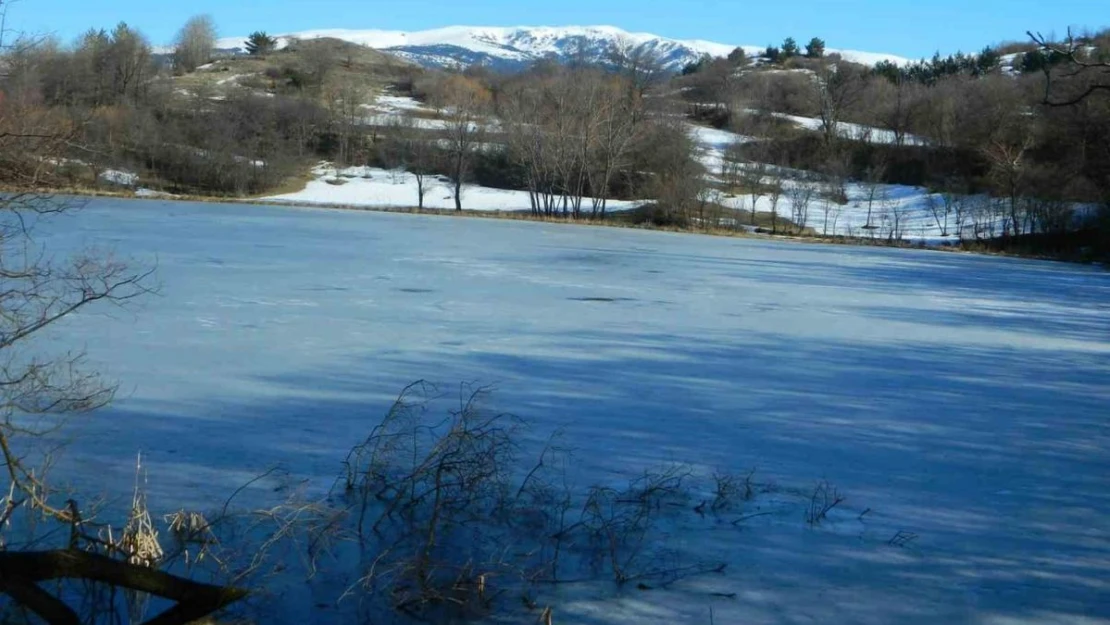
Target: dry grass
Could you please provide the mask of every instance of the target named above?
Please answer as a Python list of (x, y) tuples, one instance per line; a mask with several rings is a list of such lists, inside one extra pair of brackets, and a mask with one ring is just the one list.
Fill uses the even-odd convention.
[(267, 73), (281, 73), (289, 69), (309, 73), (313, 71), (312, 65), (322, 58), (328, 63), (328, 84), (356, 85), (369, 91), (379, 91), (398, 78), (419, 70), (416, 66), (400, 58), (359, 45), (331, 38), (320, 38), (300, 42), (295, 46), (263, 56), (229, 56), (215, 60), (209, 68), (173, 78), (175, 88), (194, 94), (210, 97), (225, 96), (236, 90), (245, 89), (262, 92), (277, 87), (280, 82), (268, 77)]

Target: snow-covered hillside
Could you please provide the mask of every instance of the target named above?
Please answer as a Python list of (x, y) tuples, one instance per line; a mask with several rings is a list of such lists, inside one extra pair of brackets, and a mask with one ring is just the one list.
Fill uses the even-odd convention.
[[(438, 66), (483, 64), (502, 69), (518, 68), (540, 59), (551, 57), (563, 60), (582, 55), (592, 60), (603, 60), (618, 48), (655, 52), (665, 60), (668, 69), (677, 70), (704, 54), (724, 57), (739, 46), (698, 40), (678, 40), (647, 33), (631, 33), (609, 26), (525, 27), (484, 27), (455, 26), (415, 32), (375, 30), (326, 29), (282, 34), (280, 38), (284, 44), (292, 37), (303, 39), (331, 37), (390, 52), (424, 66)], [(907, 63), (908, 59), (888, 54), (830, 49), (828, 53), (838, 53), (848, 60), (866, 64), (887, 60), (897, 63)], [(218, 47), (227, 50), (243, 50), (245, 37), (233, 37), (219, 41)], [(762, 46), (741, 45), (750, 55), (760, 51)]]

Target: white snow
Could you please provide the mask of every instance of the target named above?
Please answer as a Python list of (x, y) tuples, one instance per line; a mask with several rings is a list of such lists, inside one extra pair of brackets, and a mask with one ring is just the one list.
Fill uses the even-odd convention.
[(147, 188), (139, 188), (135, 190), (135, 196), (142, 198), (173, 198), (178, 196), (167, 192), (155, 190)]
[(136, 173), (125, 171), (112, 169), (108, 169), (99, 174), (100, 179), (107, 182), (124, 186), (134, 186), (137, 182), (139, 177)]
[[(1008, 217), (997, 212), (989, 217), (983, 216), (988, 198), (980, 196), (968, 196), (959, 198), (964, 202), (963, 224), (957, 224), (956, 215), (950, 211), (946, 220), (942, 210), (938, 216), (932, 211), (932, 206), (944, 206), (942, 197), (923, 188), (900, 185), (878, 184), (874, 186), (854, 181), (846, 186), (848, 204), (840, 205), (826, 202), (815, 194), (811, 199), (804, 224), (819, 234), (884, 239), (888, 238), (929, 243), (956, 242), (961, 233), (967, 238), (975, 238), (975, 223), (980, 224), (984, 236), (988, 227), (1000, 235)], [(699, 161), (706, 167), (706, 182), (720, 183), (725, 151), (732, 144), (755, 141), (759, 139), (721, 130), (687, 123), (688, 131), (700, 147)], [(782, 169), (784, 192), (773, 209), (783, 219), (794, 220), (796, 215), (789, 190), (803, 184), (815, 184), (808, 172)], [(838, 124), (838, 131), (843, 137), (850, 134), (876, 142), (894, 142), (893, 132), (852, 124)], [(723, 196), (716, 200), (729, 208), (751, 210), (751, 196)], [(819, 129), (820, 121), (812, 118), (775, 114), (812, 130)], [(764, 196), (757, 200), (756, 210), (769, 213), (772, 209), (771, 198)], [(906, 142), (918, 141), (917, 137), (907, 136)], [(1080, 212), (1086, 208), (1078, 205), (1071, 208)], [(770, 183), (772, 179), (764, 177), (764, 183)], [(751, 167), (746, 162), (740, 167)]]
[[(836, 135), (842, 138), (877, 144), (892, 144), (896, 142), (896, 136), (894, 132), (879, 128), (848, 122), (836, 122)], [(772, 116), (791, 121), (801, 128), (816, 131), (821, 131), (823, 123), (821, 119), (774, 112)], [(904, 139), (906, 145), (925, 145), (925, 140), (913, 135), (907, 134)]]
[(708, 170), (708, 176), (712, 179), (722, 171), (725, 153), (730, 146), (739, 143), (755, 141), (758, 139), (723, 130), (690, 123), (686, 123), (687, 131), (699, 147), (698, 161)]
[[(407, 118), (412, 127), (424, 130), (444, 130), (451, 127), (450, 122), (445, 119), (420, 116), (414, 113), (431, 113), (435, 110), (412, 97), (392, 95), (388, 93), (383, 93), (376, 96), (373, 104), (366, 104), (361, 107), (374, 113), (361, 119), (362, 123), (369, 125), (388, 126), (396, 122), (399, 117)], [(498, 131), (500, 127), (499, 121), (489, 117), (480, 124), (487, 131)], [(478, 128), (479, 124), (473, 123), (468, 125), (473, 130)], [(451, 113), (445, 109), (444, 113)]]
[[(327, 164), (321, 164), (312, 171), (316, 177), (302, 191), (263, 198), (267, 200), (309, 205), (315, 204), (375, 208), (400, 208), (418, 206), (417, 177), (409, 172), (367, 167), (352, 167), (339, 169)], [(526, 191), (496, 189), (470, 184), (463, 184), (462, 201), (464, 210), (479, 211), (531, 211), (530, 197)], [(424, 208), (435, 209), (455, 209), (453, 185), (444, 177), (426, 176)], [(606, 210), (614, 211), (634, 208), (642, 203), (609, 199)]]
[[(563, 46), (570, 38), (581, 38), (594, 42), (613, 42), (622, 41), (635, 45), (648, 45), (660, 50), (688, 49), (697, 54), (708, 54), (718, 57), (726, 56), (738, 46), (752, 55), (764, 50), (762, 46), (727, 44), (698, 40), (678, 40), (647, 33), (631, 33), (612, 26), (580, 26), (546, 27), (526, 26), (506, 27), (452, 26), (413, 32), (381, 30), (330, 29), (310, 30), (280, 35), (283, 45), (288, 38), (310, 39), (325, 37), (335, 38), (377, 49), (412, 47), (455, 46), (509, 60), (524, 60), (540, 58), (553, 53), (566, 52)], [(837, 53), (849, 61), (872, 65), (884, 59), (904, 65), (911, 60), (896, 55), (829, 48), (827, 54)], [(244, 48), (246, 37), (229, 37), (218, 41), (218, 47), (224, 49)]]
[(232, 75), (217, 81), (217, 85), (226, 85), (230, 83), (233, 83), (241, 78), (247, 76), (247, 74), (234, 74)]
[(421, 102), (409, 96), (405, 96), (391, 95), (387, 93), (383, 93), (376, 96), (374, 105), (372, 107), (385, 112), (399, 112), (430, 111), (431, 109)]
[[(725, 572), (652, 590), (574, 583), (537, 590), (559, 622), (598, 625), (742, 623), (1104, 623), (1110, 620), (1110, 544), (1106, 407), (1110, 401), (1110, 273), (1081, 266), (934, 252), (803, 244), (561, 225), (272, 207), (92, 199), (84, 210), (42, 232), (52, 252), (63, 254), (91, 243), (157, 266), (161, 292), (126, 314), (80, 314), (54, 327), (51, 345), (86, 348), (90, 364), (122, 385), (112, 407), (66, 424), (72, 446), (52, 474), (127, 505), (136, 453), (142, 450), (154, 515), (180, 506), (218, 508), (235, 488), (280, 462), (310, 494), (329, 489), (350, 446), (362, 440), (402, 386), (421, 377), (440, 383), (452, 398), (459, 381), (497, 384), (491, 407), (531, 420), (538, 441), (557, 428), (574, 452), (571, 480), (577, 485), (613, 480), (668, 461), (689, 461), (702, 471), (748, 472), (778, 484), (780, 494), (742, 510), (743, 515), (774, 512), (734, 527), (731, 516), (700, 520), (686, 507), (668, 513), (666, 545), (679, 556), (726, 560)], [(294, 584), (262, 601), (258, 623), (351, 622), (359, 600), (333, 605), (345, 578), (323, 571), (310, 597)], [(848, 499), (826, 525), (806, 527), (798, 501), (822, 478), (835, 484)], [(255, 501), (281, 497), (267, 482), (247, 490)], [(899, 531), (919, 536), (905, 548), (889, 544)]]

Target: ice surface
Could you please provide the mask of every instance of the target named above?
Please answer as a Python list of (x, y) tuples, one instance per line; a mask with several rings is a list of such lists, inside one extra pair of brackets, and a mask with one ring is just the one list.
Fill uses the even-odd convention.
[[(1102, 623), (1110, 619), (1110, 495), (1105, 484), (1110, 471), (1110, 274), (1086, 267), (950, 253), (800, 244), (563, 225), (274, 207), (96, 199), (82, 211), (39, 233), (54, 254), (92, 243), (157, 266), (162, 292), (133, 309), (85, 311), (52, 330), (52, 347), (86, 347), (91, 364), (122, 384), (119, 400), (104, 411), (69, 425), (74, 444), (57, 470), (82, 487), (128, 500), (136, 451), (144, 452), (152, 506), (219, 506), (229, 492), (278, 462), (319, 492), (329, 487), (349, 446), (363, 438), (403, 384), (422, 377), (450, 386), (465, 381), (496, 384), (495, 406), (531, 420), (540, 434), (562, 426), (576, 451), (576, 476), (604, 481), (670, 460), (741, 472), (756, 466), (766, 478), (801, 489), (827, 478), (849, 497), (851, 516), (815, 530), (800, 522), (762, 523), (675, 536), (687, 550), (729, 560), (727, 573), (650, 592), (631, 589), (615, 595), (573, 585), (557, 589), (557, 623), (708, 623), (710, 607), (716, 623)], [(312, 604), (273, 604), (288, 622), (304, 622)], [(920, 535), (907, 549), (886, 544), (901, 529)]]

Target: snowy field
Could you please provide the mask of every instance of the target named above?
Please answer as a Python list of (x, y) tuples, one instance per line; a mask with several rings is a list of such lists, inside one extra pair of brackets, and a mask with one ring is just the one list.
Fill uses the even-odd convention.
[[(726, 571), (649, 591), (570, 584), (551, 589), (557, 624), (711, 623), (1004, 623), (1110, 623), (1110, 455), (1110, 274), (1086, 267), (935, 252), (798, 244), (575, 226), (275, 207), (94, 199), (85, 210), (43, 232), (54, 253), (92, 243), (157, 266), (162, 291), (132, 310), (84, 312), (53, 331), (59, 346), (85, 346), (92, 364), (122, 384), (116, 404), (68, 429), (74, 443), (58, 470), (84, 488), (129, 498), (136, 452), (143, 451), (152, 507), (219, 507), (230, 492), (277, 463), (317, 494), (331, 486), (347, 450), (365, 436), (404, 384), (424, 377), (449, 389), (464, 381), (496, 385), (492, 406), (528, 418), (540, 438), (560, 427), (574, 450), (573, 481), (617, 481), (664, 462), (689, 462), (699, 471), (756, 472), (763, 482), (804, 493), (826, 479), (848, 498), (828, 521), (810, 528), (796, 506), (734, 526), (731, 517), (676, 523), (668, 539), (679, 553), (725, 559)], [(294, 593), (272, 600), (269, 622), (323, 622), (337, 615)], [(255, 502), (279, 495), (259, 486), (249, 492)], [(917, 538), (898, 547), (897, 533)]]
[[(313, 169), (313, 177), (302, 191), (262, 198), (266, 200), (311, 205), (330, 205), (375, 208), (405, 208), (418, 206), (418, 183), (415, 175), (404, 171), (367, 167), (337, 168), (325, 163)], [(466, 183), (462, 189), (462, 207), (468, 211), (530, 211), (532, 207), (528, 191), (497, 189)], [(430, 209), (451, 210), (455, 209), (454, 186), (446, 177), (429, 175), (425, 179), (424, 207)], [(638, 206), (640, 202), (608, 200), (607, 211), (624, 210)], [(588, 197), (583, 205), (588, 212), (591, 203)]]
[[(1004, 208), (993, 210), (987, 196), (957, 196), (961, 206), (959, 214), (951, 205), (946, 216), (943, 196), (920, 186), (850, 182), (844, 186), (848, 202), (842, 205), (824, 201), (815, 190), (808, 203), (796, 209), (795, 196), (790, 192), (803, 184), (815, 184), (811, 172), (783, 168), (781, 178), (783, 192), (775, 205), (766, 194), (757, 199), (756, 211), (767, 213), (773, 211), (782, 218), (800, 223), (819, 235), (844, 236), (857, 238), (896, 239), (934, 245), (958, 242), (961, 231), (965, 239), (975, 239), (977, 227), (982, 238), (1000, 236), (1009, 221)], [(760, 139), (687, 122), (687, 131), (698, 146), (698, 160), (707, 170), (706, 181), (722, 183), (726, 152), (731, 145), (753, 142)], [(894, 139), (892, 132), (843, 122), (837, 129), (843, 137), (880, 143), (892, 143)], [(713, 199), (728, 208), (751, 210), (751, 197), (724, 195)], [(812, 131), (819, 129), (821, 120), (776, 114)], [(1088, 209), (1080, 204), (1071, 207), (1078, 216)], [(774, 181), (769, 173), (761, 179), (768, 185)], [(752, 163), (739, 163), (739, 169), (754, 167)], [(921, 140), (910, 135), (906, 140), (912, 144)]]

